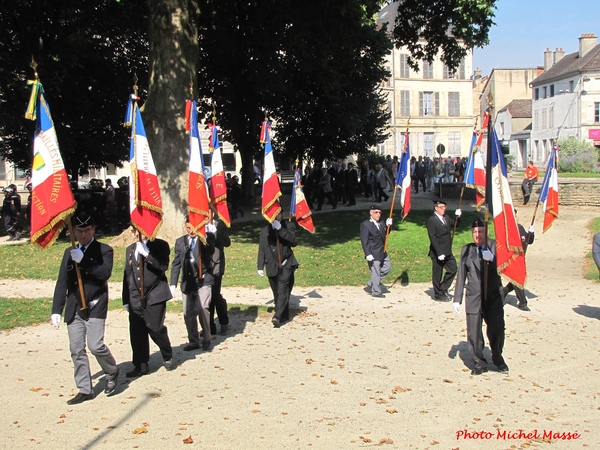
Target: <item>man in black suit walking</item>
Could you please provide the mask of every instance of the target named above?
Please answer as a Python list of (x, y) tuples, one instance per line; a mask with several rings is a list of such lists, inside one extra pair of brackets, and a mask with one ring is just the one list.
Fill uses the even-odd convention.
[[(457, 272), (456, 261), (452, 253), (452, 232), (455, 221), (459, 226), (460, 222), (461, 210), (457, 209), (455, 213), (455, 220), (446, 215), (446, 202), (439, 200), (434, 200), (434, 214), (427, 220), (427, 227), (430, 244), (429, 255), (432, 261), (432, 282), (434, 290), (434, 299), (438, 301), (449, 301), (452, 297), (447, 293)], [(445, 269), (445, 273), (442, 280), (442, 274)]]
[(386, 227), (392, 225), (392, 218), (386, 219), (385, 223), (381, 221), (381, 207), (378, 203), (370, 207), (370, 218), (362, 222), (360, 226), (360, 235), (362, 247), (368, 264), (371, 275), (370, 281), (367, 284), (367, 289), (370, 289), (372, 297), (384, 297), (381, 291), (381, 281), (389, 272), (391, 268), (390, 258), (384, 250), (386, 234)]
[[(79, 243), (76, 248), (69, 247), (64, 252), (54, 293), (51, 320), (53, 325), (58, 328), (63, 310), (68, 332), (71, 355), (74, 366), (74, 378), (80, 393), (66, 402), (70, 405), (78, 404), (94, 398), (93, 387), (89, 361), (86, 350), (86, 340), (88, 349), (94, 356), (106, 375), (105, 393), (109, 395), (115, 392), (118, 380), (119, 372), (115, 359), (104, 342), (105, 322), (107, 317), (108, 301), (108, 280), (111, 276), (113, 265), (113, 248), (94, 239), (96, 228), (92, 217), (86, 212), (79, 212), (73, 219), (75, 237)], [(83, 310), (75, 264), (79, 266), (87, 309)]]
[(299, 264), (291, 248), (297, 245), (294, 224), (283, 220), (283, 215), (281, 211), (274, 221), (263, 228), (260, 233), (257, 266), (258, 275), (262, 277), (265, 275), (265, 268), (274, 297), (275, 307), (275, 313), (272, 319), (273, 327), (279, 327), (281, 323), (289, 321), (289, 301), (294, 282), (294, 273)]
[(130, 341), (133, 355), (132, 360), (134, 369), (126, 374), (127, 377), (136, 377), (148, 374), (149, 370), (148, 364), (150, 353), (148, 336), (152, 339), (160, 349), (163, 360), (163, 364), (166, 370), (173, 370), (175, 367), (172, 360), (172, 349), (168, 334), (167, 328), (164, 324), (166, 312), (166, 303), (172, 296), (165, 273), (169, 266), (170, 252), (169, 244), (165, 241), (157, 238), (150, 242), (147, 238), (141, 238), (141, 234), (137, 229), (132, 228), (136, 242), (126, 248), (122, 298), (124, 306), (129, 312)]
[[(485, 230), (483, 221), (479, 218), (472, 223), (472, 232), (473, 242), (462, 247), (453, 305), (455, 313), (460, 314), (460, 307), (463, 297), (463, 292), (466, 288), (466, 303), (465, 310), (467, 318), (467, 338), (469, 350), (474, 360), (475, 366), (470, 374), (479, 375), (488, 371), (487, 362), (483, 356), (484, 343), (482, 329), (482, 319), (486, 324), (486, 332), (492, 354), (492, 361), (500, 373), (508, 373), (509, 369), (504, 360), (502, 354), (505, 337), (505, 328), (503, 302), (501, 292), (502, 286), (496, 263), (496, 241), (491, 239), (486, 240)], [(486, 278), (485, 271), (487, 271), (487, 284), (485, 284)]]

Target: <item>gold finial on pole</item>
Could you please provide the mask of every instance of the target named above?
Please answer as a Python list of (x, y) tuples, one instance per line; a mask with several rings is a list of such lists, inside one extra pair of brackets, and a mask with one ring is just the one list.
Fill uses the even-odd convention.
[(138, 78), (136, 73), (134, 73), (133, 78), (133, 92), (136, 98), (138, 97), (138, 88), (137, 81), (138, 83)]
[(30, 66), (34, 71), (34, 76), (36, 80), (38, 80), (38, 76), (37, 69), (38, 65), (33, 56), (32, 54), (32, 58), (31, 61)]

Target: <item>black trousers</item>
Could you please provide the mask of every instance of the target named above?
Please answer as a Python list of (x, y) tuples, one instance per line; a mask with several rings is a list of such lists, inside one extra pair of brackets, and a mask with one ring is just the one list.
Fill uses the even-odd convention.
[[(435, 256), (431, 256), (432, 262), (432, 282), (435, 296), (440, 296), (447, 292), (451, 285), (457, 272), (457, 266), (456, 261), (453, 255), (449, 255), (442, 261), (438, 260)], [(445, 269), (445, 273), (442, 280), (442, 274)]]
[(275, 308), (275, 312), (274, 317), (278, 318), (281, 322), (289, 321), (289, 303), (291, 291), (292, 291), (295, 279), (294, 275), (295, 271), (295, 268), (285, 266), (279, 270), (278, 276), (269, 277), (269, 282), (274, 296)]
[(482, 318), (486, 325), (486, 333), (492, 354), (492, 361), (497, 368), (505, 364), (502, 354), (505, 337), (505, 332), (504, 311), (502, 307), (498, 309), (483, 310), (476, 314), (467, 314), (467, 338), (469, 350), (474, 360), (476, 370), (479, 369), (487, 368), (487, 363), (483, 356), (483, 352), (484, 344), (482, 328)]
[(132, 360), (134, 366), (139, 368), (142, 363), (148, 363), (150, 354), (149, 341), (148, 336), (152, 339), (159, 348), (164, 361), (172, 359), (172, 349), (167, 330), (164, 321), (166, 314), (166, 302), (157, 304), (149, 305), (144, 309), (134, 309), (130, 306), (129, 320), (130, 340), (133, 355)]
[(516, 296), (518, 300), (518, 304), (521, 305), (527, 305), (527, 299), (524, 293), (523, 289), (513, 285), (512, 283), (508, 283), (504, 290), (505, 295), (514, 290)]
[(220, 325), (225, 325), (229, 323), (227, 311), (227, 303), (225, 299), (221, 294), (222, 280), (223, 275), (213, 275), (214, 279), (214, 283), (211, 288), (212, 290), (212, 294), (210, 307), (211, 323), (211, 334), (216, 334), (216, 327), (214, 319), (215, 311), (216, 311)]

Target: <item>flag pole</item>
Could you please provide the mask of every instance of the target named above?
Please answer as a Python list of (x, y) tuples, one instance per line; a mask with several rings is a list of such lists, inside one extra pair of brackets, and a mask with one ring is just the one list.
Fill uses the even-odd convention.
[[(541, 187), (540, 192), (544, 192), (547, 186), (550, 182), (550, 176), (548, 173), (548, 169), (552, 170), (553, 168), (547, 167), (546, 173)], [(538, 193), (536, 204), (530, 225), (533, 226), (535, 221), (540, 202), (540, 196)], [(526, 239), (526, 242), (529, 242), (531, 232), (528, 231)], [(554, 153), (555, 147), (553, 146), (552, 152)], [(558, 142), (558, 134), (555, 141)], [(557, 156), (555, 154), (555, 159)]]
[[(487, 130), (487, 144), (486, 167), (486, 207), (484, 217), (484, 237), (485, 235), (484, 247), (487, 248), (488, 242), (489, 211), (492, 201), (491, 197), (492, 193), (491, 187), (492, 179), (491, 181), (492, 155), (492, 131), (493, 127), (492, 123), (493, 111), (494, 108), (493, 103), (493, 97), (491, 91), (489, 92), (488, 99), (490, 114)], [(484, 268), (484, 283), (482, 300), (487, 302), (488, 296), (489, 261), (485, 261)]]
[[(463, 178), (463, 184), (461, 188), (461, 193), (460, 195), (458, 204), (457, 209), (461, 209), (462, 202), (464, 194), (465, 188), (465, 181)], [(454, 220), (453, 229), (451, 239), (451, 243), (452, 245), (455, 235), (457, 226), (457, 222), (458, 221)], [(472, 158), (475, 151), (476, 146), (474, 144), (471, 149), (471, 151), (469, 157)], [(474, 134), (476, 131), (477, 127), (478, 117), (476, 117), (475, 119), (474, 130)]]
[[(398, 185), (394, 179), (394, 185), (395, 185), (391, 203), (390, 212), (389, 218), (392, 219), (393, 215)], [(388, 239), (391, 228), (391, 225), (388, 225), (386, 229), (386, 235), (384, 245), (384, 253), (387, 249)], [(407, 121), (406, 135), (406, 140), (408, 140), (409, 131), (410, 125), (410, 116)], [(404, 153), (406, 150), (406, 141), (403, 150)], [(398, 172), (400, 169), (400, 160), (398, 163)], [(399, 188), (403, 189), (402, 187)]]

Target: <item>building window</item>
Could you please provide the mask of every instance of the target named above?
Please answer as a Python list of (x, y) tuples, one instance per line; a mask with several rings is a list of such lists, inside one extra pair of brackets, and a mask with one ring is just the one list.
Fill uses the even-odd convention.
[(505, 131), (505, 126), (504, 122), (500, 122), (500, 133), (498, 133), (502, 136), (504, 135)]
[(554, 128), (554, 108), (553, 106), (549, 108), (548, 116), (549, 128)]
[(461, 152), (461, 133), (457, 131), (453, 131), (448, 133), (448, 156), (460, 156)]
[(433, 157), (434, 139), (434, 133), (430, 132), (426, 132), (425, 134), (424, 132), (424, 155), (426, 156)]
[(542, 117), (541, 128), (542, 130), (547, 128), (547, 111), (546, 109), (542, 109)]
[(433, 64), (426, 61), (424, 61), (423, 64), (423, 78), (426, 79), (433, 79)]
[(535, 100), (539, 100), (539, 88), (535, 88), (534, 93), (534, 98)]
[(465, 79), (465, 61), (463, 57), (458, 67), (453, 71), (448, 66), (444, 65), (444, 69), (443, 78), (446, 79)]
[(550, 97), (553, 97), (554, 95), (554, 85), (550, 85)]
[(0, 182), (6, 181), (6, 161), (4, 158), (0, 158)]
[(410, 91), (406, 90), (404, 90), (400, 92), (401, 96), (400, 101), (401, 105), (400, 106), (400, 112), (401, 116), (410, 116)]
[(460, 116), (460, 92), (448, 92), (448, 115), (451, 117), (456, 117)]
[[(388, 88), (392, 86), (391, 79), (391, 75), (390, 75), (386, 77), (383, 82), (383, 87), (388, 87)], [(386, 65), (385, 68), (385, 70), (389, 73), (391, 73), (391, 69), (390, 65)]]
[(388, 123), (391, 124), (392, 124), (393, 115), (392, 112), (392, 103), (393, 102), (389, 101), (387, 103), (387, 112), (389, 116), (388, 119)]
[(533, 122), (533, 128), (537, 130), (538, 128), (539, 130), (539, 111), (535, 111), (534, 113)]
[(594, 105), (594, 122), (598, 123), (599, 121), (600, 123), (600, 102), (595, 102)]
[(569, 90), (570, 92), (574, 92), (574, 82), (575, 81), (571, 80), (569, 82)]
[(543, 98), (547, 98), (548, 97), (547, 94), (547, 86), (544, 86), (543, 89)]
[(439, 92), (419, 92), (419, 115), (422, 116), (433, 116), (431, 115), (439, 116)]
[(408, 55), (406, 54), (400, 54), (400, 62), (399, 60), (400, 68), (400, 75), (399, 73), (400, 78), (409, 78), (410, 76), (410, 69), (408, 63)]
[(386, 146), (385, 142), (377, 145), (377, 151), (379, 155), (385, 155), (386, 150)]

